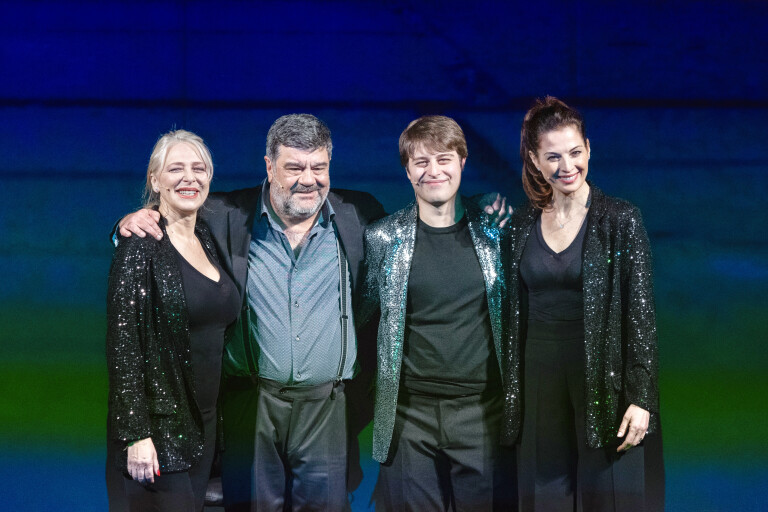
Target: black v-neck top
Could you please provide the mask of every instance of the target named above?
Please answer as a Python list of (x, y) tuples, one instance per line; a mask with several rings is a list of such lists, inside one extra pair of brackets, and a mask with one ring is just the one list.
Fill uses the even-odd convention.
[(231, 278), (206, 251), (209, 260), (217, 269), (220, 276), (218, 282), (212, 280), (196, 269), (176, 250), (177, 259), (181, 270), (183, 286), (189, 318), (190, 346), (195, 383), (195, 394), (198, 405), (203, 413), (215, 409), (219, 390), (224, 333), (228, 325), (236, 320), (240, 310), (239, 295)]
[(583, 332), (584, 309), (582, 275), (583, 245), (587, 222), (585, 218), (577, 235), (569, 246), (561, 252), (557, 253), (550, 248), (544, 239), (541, 227), (541, 215), (532, 227), (532, 231), (522, 255), (520, 266), (520, 274), (528, 294), (528, 308), (529, 337), (536, 337), (541, 324), (557, 324), (555, 330), (561, 333), (564, 326), (566, 331)]

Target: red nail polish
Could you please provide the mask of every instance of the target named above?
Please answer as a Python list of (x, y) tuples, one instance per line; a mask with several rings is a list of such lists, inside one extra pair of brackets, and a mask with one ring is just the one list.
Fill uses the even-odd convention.
[(156, 475), (159, 476), (160, 476), (160, 471), (158, 470), (156, 470)]

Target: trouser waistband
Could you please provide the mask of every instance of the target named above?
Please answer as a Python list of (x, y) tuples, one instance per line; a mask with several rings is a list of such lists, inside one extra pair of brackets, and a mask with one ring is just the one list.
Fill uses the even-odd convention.
[(315, 400), (325, 398), (330, 396), (333, 397), (344, 390), (344, 381), (332, 381), (316, 385), (308, 386), (285, 385), (268, 379), (259, 378), (259, 385), (261, 389), (268, 393), (281, 398), (296, 400)]

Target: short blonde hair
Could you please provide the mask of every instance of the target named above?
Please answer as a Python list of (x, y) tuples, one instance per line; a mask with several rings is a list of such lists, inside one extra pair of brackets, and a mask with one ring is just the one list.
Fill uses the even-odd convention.
[(193, 147), (201, 158), (203, 162), (210, 181), (213, 176), (213, 163), (211, 153), (201, 137), (192, 132), (180, 129), (170, 131), (162, 135), (157, 141), (153, 149), (148, 163), (145, 188), (144, 193), (144, 207), (152, 207), (160, 204), (160, 195), (152, 189), (151, 178), (161, 171), (165, 163), (167, 155), (170, 149), (179, 143), (186, 143)]

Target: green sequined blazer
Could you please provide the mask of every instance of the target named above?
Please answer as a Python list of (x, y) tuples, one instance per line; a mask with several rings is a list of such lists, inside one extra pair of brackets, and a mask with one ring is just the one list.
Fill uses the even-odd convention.
[[(150, 437), (157, 453), (161, 473), (183, 471), (188, 469), (201, 457), (204, 440), (202, 416), (194, 398), (194, 378), (191, 359), (188, 314), (177, 257), (161, 221), (164, 237), (159, 241), (149, 236), (122, 238), (113, 255), (108, 284), (106, 353), (109, 379), (108, 410), (108, 435), (110, 439), (126, 443)], [(198, 220), (195, 231), (211, 257), (217, 257), (207, 226)], [(126, 472), (126, 450), (121, 450), (115, 463)]]
[[(361, 317), (365, 319), (370, 313), (378, 308), (381, 314), (378, 331), (376, 388), (375, 395), (373, 437), (373, 459), (383, 463), (387, 458), (393, 434), (400, 378), (403, 350), (407, 289), (416, 235), (418, 210), (415, 202), (409, 206), (369, 226), (365, 233), (365, 274)], [(506, 244), (502, 242), (502, 230), (490, 223), (487, 216), (471, 200), (463, 199), (469, 229), (483, 274), (495, 349), (499, 365), (504, 360), (503, 351), (506, 336), (507, 308), (506, 282), (502, 272), (502, 250)]]
[[(657, 339), (650, 244), (638, 209), (626, 201), (607, 196), (591, 184), (592, 202), (587, 215), (582, 264), (585, 332), (586, 428), (588, 445), (594, 449), (616, 441), (616, 433), (626, 409), (631, 403), (651, 412), (650, 433), (658, 428), (658, 374)], [(519, 263), (530, 232), (541, 212), (528, 205), (516, 211), (510, 221), (510, 262), (508, 271), (510, 303), (510, 348), (506, 365), (510, 370), (510, 386), (515, 396), (521, 396), (520, 370), (527, 320), (526, 299), (519, 273)], [(515, 440), (521, 426), (521, 416), (505, 417), (504, 435), (506, 443)]]

